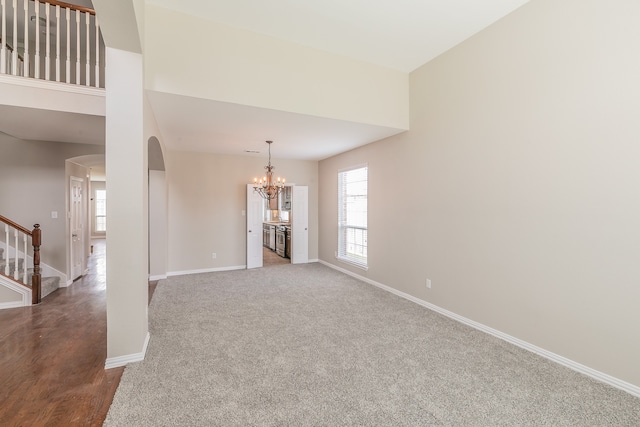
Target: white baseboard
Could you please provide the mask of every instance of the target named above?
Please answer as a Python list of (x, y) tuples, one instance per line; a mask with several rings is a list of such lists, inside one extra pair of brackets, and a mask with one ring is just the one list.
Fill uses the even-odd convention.
[(150, 339), (149, 331), (146, 336), (142, 351), (140, 353), (136, 353), (127, 355), (110, 358), (107, 358), (105, 362), (105, 369), (109, 369), (124, 366), (130, 363), (139, 362), (144, 360)]
[(464, 324), (494, 336), (507, 342), (534, 353), (564, 366), (633, 395), (640, 398), (640, 387), (596, 370), (539, 347), (467, 318), (388, 286), (359, 275), (348, 270), (344, 269), (320, 259), (320, 263), (364, 282), (372, 285), (415, 303)]
[(150, 281), (162, 280), (167, 278), (167, 274), (163, 274), (165, 275), (150, 275), (148, 279)]
[[(21, 307), (23, 307), (26, 305), (22, 302), (24, 301), (14, 301), (12, 302), (8, 302), (0, 303), (0, 310), (5, 309)], [(27, 304), (30, 305), (32, 304)]]
[(320, 262), (319, 259), (310, 259), (309, 258), (308, 263), (313, 263)]
[(25, 286), (20, 285), (8, 279), (3, 276), (0, 276), (0, 285), (16, 293), (21, 299), (17, 301), (11, 301), (3, 303), (0, 303), (0, 309), (13, 308), (17, 307), (32, 306), (32, 292), (30, 288)]
[(246, 265), (241, 265), (239, 266), (233, 266), (217, 268), (190, 270), (176, 271), (168, 272), (166, 276), (171, 276), (188, 275), (193, 274), (213, 272), (226, 271), (239, 270), (246, 269)]

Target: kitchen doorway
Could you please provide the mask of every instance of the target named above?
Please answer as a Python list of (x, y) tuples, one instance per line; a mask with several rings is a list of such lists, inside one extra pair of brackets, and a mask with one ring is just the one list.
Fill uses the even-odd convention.
[[(287, 186), (286, 190), (277, 201), (265, 201), (254, 191), (252, 185), (248, 184), (247, 192), (247, 269), (294, 263), (308, 263), (308, 187), (291, 185)], [(300, 241), (298, 251), (294, 251), (296, 241)], [(298, 225), (297, 230), (294, 224)]]

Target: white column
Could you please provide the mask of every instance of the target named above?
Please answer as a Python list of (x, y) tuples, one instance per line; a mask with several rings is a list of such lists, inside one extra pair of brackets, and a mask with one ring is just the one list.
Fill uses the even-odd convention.
[(143, 358), (148, 331), (147, 313), (148, 295), (148, 177), (147, 143), (144, 139), (144, 99), (142, 55), (107, 47), (106, 55), (109, 66), (106, 72), (106, 185), (108, 197), (107, 212), (107, 257), (106, 261), (107, 299), (107, 367), (116, 366), (124, 359), (131, 360)]

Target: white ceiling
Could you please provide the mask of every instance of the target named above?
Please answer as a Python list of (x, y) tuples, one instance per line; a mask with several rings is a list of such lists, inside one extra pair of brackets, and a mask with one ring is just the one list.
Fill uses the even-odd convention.
[(372, 63), (403, 71), (410, 72), (486, 27), (527, 2), (526, 0), (301, 0), (145, 0), (149, 3), (225, 24)]
[[(147, 3), (210, 19), (221, 23), (406, 72), (411, 71), (461, 42), (527, 2), (527, 0), (240, 0), (146, 0)], [(169, 149), (189, 151), (266, 156), (266, 139), (273, 140), (272, 153), (274, 158), (322, 159), (395, 134), (397, 129), (361, 124), (149, 91), (149, 99), (162, 134), (161, 138)], [(100, 123), (91, 117), (78, 121), (76, 117), (64, 117), (54, 113), (46, 121), (49, 125), (40, 129), (23, 123), (41, 123), (37, 112), (16, 109), (13, 113), (0, 111), (0, 131), (26, 139), (58, 140), (68, 142), (104, 143), (104, 120)], [(247, 150), (260, 151), (260, 154), (246, 154)], [(88, 6), (89, 0), (74, 1)], [(77, 126), (64, 126), (72, 120)], [(86, 127), (76, 124), (85, 121)]]
[[(146, 0), (148, 3), (303, 45), (406, 72), (410, 72), (524, 4), (529, 0), (303, 0)], [(169, 149), (230, 154), (246, 154), (246, 150), (261, 151), (260, 157), (266, 155), (265, 139), (274, 140), (272, 150), (274, 157), (319, 160), (398, 133), (397, 129), (341, 121), (160, 93), (151, 92), (149, 98), (166, 145)]]
[(398, 133), (398, 129), (370, 125), (247, 106), (163, 93), (147, 91), (148, 97), (166, 145), (169, 149), (183, 151), (210, 152), (233, 155), (258, 155), (246, 151), (258, 151), (263, 158), (267, 149), (266, 139), (273, 140), (272, 152), (273, 158), (286, 158), (306, 160), (319, 160)]

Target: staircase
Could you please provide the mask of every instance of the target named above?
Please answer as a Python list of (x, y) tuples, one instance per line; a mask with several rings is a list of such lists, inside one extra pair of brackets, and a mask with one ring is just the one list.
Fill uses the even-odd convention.
[[(41, 277), (41, 297), (42, 299), (57, 290), (60, 286), (60, 277), (56, 276)], [(32, 286), (33, 268), (27, 268), (27, 284), (20, 281), (16, 281), (11, 275), (7, 276), (3, 274), (7, 263), (4, 256), (4, 249), (0, 247), (0, 273), (4, 277), (22, 285), (27, 285), (30, 289)], [(15, 261), (9, 261), (9, 271), (12, 272), (15, 270)], [(18, 263), (18, 270), (22, 272), (23, 262), (24, 262), (21, 258)]]
[(6, 308), (39, 304), (42, 298), (50, 294), (60, 287), (60, 277), (41, 277), (40, 248), (42, 240), (42, 233), (39, 224), (35, 224), (32, 231), (1, 215), (0, 214), (0, 226), (3, 231), (0, 235), (0, 285), (13, 293), (20, 300), (16, 301), (10, 297), (4, 303), (7, 293), (3, 292), (3, 301), (0, 301), (0, 308)]

